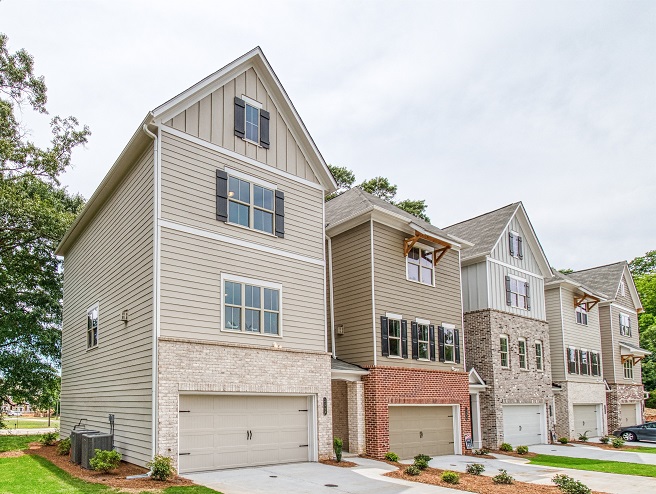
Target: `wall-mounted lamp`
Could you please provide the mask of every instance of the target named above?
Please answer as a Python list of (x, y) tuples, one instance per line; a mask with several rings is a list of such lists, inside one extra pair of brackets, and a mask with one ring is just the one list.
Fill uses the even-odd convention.
[(325, 396), (323, 399), (323, 415), (326, 416), (328, 412), (328, 408), (327, 399)]
[(121, 316), (121, 320), (125, 323), (129, 322), (128, 321), (128, 310), (126, 309), (127, 310), (123, 310)]
[(342, 324), (336, 326), (336, 334), (341, 335), (345, 334), (344, 333), (344, 325), (340, 325)]

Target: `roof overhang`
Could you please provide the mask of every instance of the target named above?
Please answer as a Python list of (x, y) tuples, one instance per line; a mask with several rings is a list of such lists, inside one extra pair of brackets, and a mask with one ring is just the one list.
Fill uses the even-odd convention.
[(619, 342), (620, 348), (620, 354), (623, 356), (630, 356), (643, 358), (647, 356), (651, 355), (652, 352), (630, 344), (625, 342)]
[[(638, 313), (644, 312), (644, 310), (631, 273), (629, 269), (628, 264), (625, 264), (623, 272), (623, 278), (628, 279), (628, 289), (637, 312)], [(618, 283), (618, 291), (619, 289), (619, 281)]]
[(357, 382), (361, 380), (362, 376), (369, 374), (369, 371), (365, 370), (360, 371), (354, 370), (349, 370), (335, 369), (331, 371), (331, 380), (339, 380), (344, 381)]
[(484, 391), (489, 387), (474, 368), (472, 367), (469, 372), (468, 376), (469, 382), (469, 390), (470, 394), (479, 392)]

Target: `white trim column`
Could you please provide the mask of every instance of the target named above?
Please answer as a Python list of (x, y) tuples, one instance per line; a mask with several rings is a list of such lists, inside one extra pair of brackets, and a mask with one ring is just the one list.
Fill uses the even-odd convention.
[(349, 447), (349, 453), (360, 454), (365, 453), (365, 420), (364, 397), (364, 385), (362, 381), (346, 381), (347, 389), (348, 423)]
[(480, 416), (480, 396), (478, 392), (470, 394), (471, 412), (472, 437), (473, 441), (473, 449), (482, 449), (482, 436)]

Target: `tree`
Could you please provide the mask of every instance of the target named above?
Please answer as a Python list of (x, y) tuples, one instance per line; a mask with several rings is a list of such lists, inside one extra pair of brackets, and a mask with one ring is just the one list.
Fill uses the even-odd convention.
[(334, 193), (328, 195), (326, 198), (327, 201), (332, 199), (340, 195), (350, 189), (355, 181), (355, 174), (350, 170), (345, 167), (336, 166), (332, 165), (328, 165), (329, 168), (336, 182), (337, 182), (338, 188)]
[(574, 272), (574, 270), (570, 268), (563, 268), (558, 270), (559, 272), (566, 275), (570, 274)]
[(72, 195), (59, 185), (58, 176), (70, 165), (72, 151), (76, 146), (86, 143), (90, 132), (86, 126), (80, 127), (76, 119), (55, 117), (50, 122), (52, 138), (49, 146), (42, 148), (28, 139), (28, 134), (16, 116), (27, 105), (38, 114), (46, 114), (47, 92), (44, 78), (35, 76), (33, 59), (24, 49), (12, 54), (8, 49), (6, 35), (0, 33), (0, 399), (12, 397), (14, 401), (38, 402), (58, 389), (61, 344), (62, 292), (62, 265), (53, 252), (63, 235), (83, 206), (84, 200), (80, 195)]
[(653, 353), (642, 360), (642, 378), (646, 390), (656, 390), (656, 250), (651, 250), (641, 257), (637, 257), (628, 264), (633, 276), (636, 287), (640, 297), (644, 312), (639, 315), (640, 346)]
[(397, 191), (397, 186), (390, 183), (387, 178), (379, 176), (365, 181), (360, 184), (359, 188), (387, 202), (392, 203)]
[(656, 250), (653, 250), (646, 253), (645, 256), (637, 257), (629, 263), (629, 267), (634, 277), (643, 275), (656, 273)]

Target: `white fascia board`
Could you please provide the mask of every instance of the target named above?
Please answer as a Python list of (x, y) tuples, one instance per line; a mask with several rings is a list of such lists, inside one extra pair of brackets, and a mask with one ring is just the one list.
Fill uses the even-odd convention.
[(360, 224), (370, 220), (370, 214), (374, 207), (369, 207), (363, 211), (359, 211), (348, 217), (338, 222), (329, 224), (325, 231), (328, 236), (332, 237), (349, 230)]
[(628, 270), (628, 265), (624, 265), (623, 278), (629, 279), (628, 287), (631, 294), (631, 297), (638, 313), (640, 313), (644, 310), (632, 276), (629, 269)]
[(411, 222), (410, 227), (419, 232), (428, 236), (431, 236), (438, 239), (443, 241), (456, 248), (460, 248), (462, 246), (456, 242), (448, 236), (443, 236), (426, 230), (420, 226), (415, 223)]
[(447, 237), (451, 238), (462, 246), (469, 247), (473, 247), (475, 244), (466, 240), (451, 234), (447, 233)]

